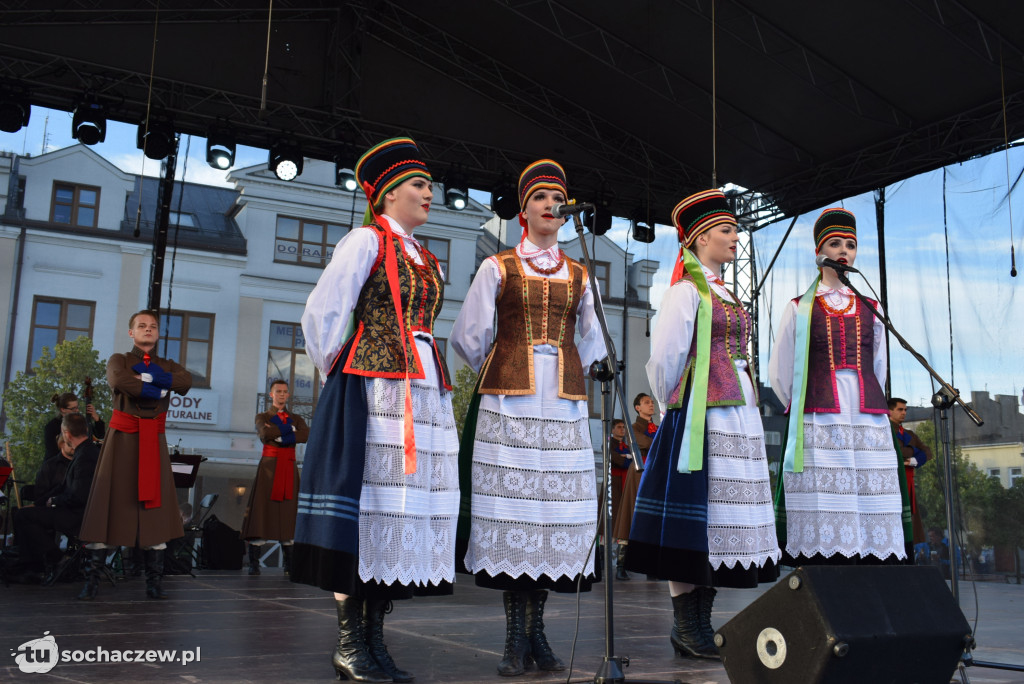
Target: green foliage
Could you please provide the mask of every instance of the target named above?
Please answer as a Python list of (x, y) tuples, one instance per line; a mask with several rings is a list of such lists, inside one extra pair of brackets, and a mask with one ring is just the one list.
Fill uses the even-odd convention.
[[(1024, 481), (1018, 480), (1013, 489), (1004, 489), (997, 478), (990, 477), (964, 457), (959, 447), (953, 447), (953, 462), (965, 543), (968, 551), (977, 554), (982, 546), (1014, 544), (1018, 546), (1024, 545)], [(943, 455), (941, 444), (937, 442), (933, 422), (922, 423), (915, 431), (919, 438), (932, 449), (933, 459), (914, 473), (918, 502), (925, 528), (935, 527), (946, 529)]]
[(468, 408), (473, 396), (478, 376), (469, 366), (463, 366), (456, 372), (453, 384), (453, 395), (452, 399), (454, 415), (460, 440), (461, 441), (462, 433)]
[(93, 349), (91, 339), (85, 336), (59, 343), (53, 351), (43, 348), (41, 357), (29, 375), (20, 371), (3, 392), (3, 404), (6, 415), (6, 430), (4, 437), (9, 443), (13, 463), (18, 479), (27, 482), (33, 479), (44, 457), (43, 432), (46, 423), (57, 415), (56, 407), (51, 403), (51, 396), (69, 391), (79, 396), (81, 411), (85, 411), (83, 392), (85, 377), (92, 377), (94, 394), (92, 403), (105, 421), (110, 418), (111, 394), (106, 382), (105, 364), (99, 360), (98, 352)]

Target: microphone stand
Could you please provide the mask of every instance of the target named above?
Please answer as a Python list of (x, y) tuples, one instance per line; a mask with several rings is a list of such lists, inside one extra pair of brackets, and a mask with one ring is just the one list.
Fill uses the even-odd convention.
[[(945, 381), (895, 328), (887, 317), (881, 315), (875, 307), (852, 284), (844, 271), (833, 269), (842, 283), (851, 289), (859, 301), (881, 321), (886, 328), (932, 377), (938, 384), (940, 388), (931, 399), (932, 406), (939, 410), (941, 423), (941, 437), (944, 460), (944, 488), (946, 524), (949, 531), (949, 545), (951, 580), (951, 591), (959, 607), (960, 600), (958, 563), (959, 559), (955, 522), (953, 475), (954, 469), (948, 420), (948, 411), (954, 403), (959, 404), (970, 419), (978, 426), (983, 425), (983, 421), (976, 411), (964, 402), (959, 392)], [(1024, 666), (1002, 663), (973, 660), (970, 650), (975, 646), (972, 634), (963, 652), (962, 663), (969, 665), (1024, 672)]]
[[(603, 661), (593, 680), (594, 684), (623, 684), (627, 681), (621, 667), (628, 666), (628, 658), (614, 655), (613, 585), (614, 581), (611, 556), (612, 521), (608, 511), (611, 505), (611, 478), (609, 441), (611, 417), (605, 409), (608, 404), (609, 383), (614, 382), (617, 401), (625, 409), (627, 405), (620, 375), (621, 370), (616, 357), (615, 347), (610, 334), (600, 292), (597, 287), (595, 273), (585, 239), (583, 225), (578, 212), (574, 213), (573, 218), (588, 273), (590, 288), (594, 296), (594, 310), (604, 338), (608, 360), (607, 364), (594, 364), (599, 367), (593, 374), (602, 384), (601, 418), (602, 426), (602, 459), (605, 489), (604, 529), (605, 551), (603, 558), (605, 613), (605, 652)], [(633, 457), (633, 465), (638, 471), (643, 470), (639, 451), (636, 446), (631, 427), (625, 430), (626, 441)], [(679, 679), (670, 683), (653, 680), (631, 680), (638, 684), (681, 684)]]

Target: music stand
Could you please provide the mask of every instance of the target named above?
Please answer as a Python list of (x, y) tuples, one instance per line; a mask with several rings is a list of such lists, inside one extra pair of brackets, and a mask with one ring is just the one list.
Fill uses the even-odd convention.
[(196, 454), (184, 454), (175, 452), (170, 455), (171, 466), (176, 488), (192, 488), (195, 484), (199, 466), (203, 461), (207, 460), (204, 456)]
[[(0, 534), (0, 557), (6, 552), (8, 535), (10, 530), (11, 506), (11, 492), (14, 482), (11, 476), (13, 468), (9, 466), (2, 466), (0, 470), (0, 513), (3, 517), (3, 525)], [(7, 563), (0, 559), (0, 573), (4, 586), (8, 586), (7, 569)]]

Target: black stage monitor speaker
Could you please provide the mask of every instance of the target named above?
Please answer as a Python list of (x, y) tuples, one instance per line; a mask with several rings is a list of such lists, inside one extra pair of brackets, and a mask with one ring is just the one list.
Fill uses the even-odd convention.
[(880, 684), (949, 684), (966, 644), (970, 641), (970, 628), (937, 568), (929, 566), (812, 566), (798, 568), (719, 629), (714, 637), (730, 680), (733, 684), (826, 684), (854, 682)]

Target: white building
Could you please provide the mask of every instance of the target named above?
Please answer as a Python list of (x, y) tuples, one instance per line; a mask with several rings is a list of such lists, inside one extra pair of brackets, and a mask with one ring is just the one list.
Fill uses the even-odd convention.
[[(334, 164), (307, 159), (303, 174), (291, 182), (281, 181), (263, 166), (235, 169), (228, 175), (234, 189), (177, 182), (171, 205), (173, 211), (162, 288), (161, 311), (168, 315), (162, 325), (160, 351), (193, 371), (194, 388), (174, 405), (167, 422), (167, 442), (206, 456), (195, 493), (217, 491), (221, 496), (216, 512), (227, 523), (238, 528), (260, 450), (253, 428), (253, 416), (261, 409), (271, 379), (289, 379), (298, 412), (309, 412), (316, 399), (320, 381), (304, 351), (299, 323), (307, 297), (338, 240), (363, 218), (365, 199), (334, 187)], [(127, 322), (131, 314), (145, 307), (148, 296), (158, 181), (123, 172), (90, 149), (80, 144), (36, 157), (0, 156), (0, 319), (8, 323), (0, 344), (4, 383), (33, 365), (42, 347), (87, 334), (102, 358), (128, 349)], [(599, 236), (592, 248), (614, 343), (627, 368), (626, 400), (649, 388), (643, 368), (649, 354), (647, 298), (656, 262), (636, 261), (612, 241)], [(446, 300), (434, 331), (443, 348), (479, 262), (497, 249), (502, 222), (486, 207), (474, 201), (461, 213), (444, 207), (441, 193), (436, 193), (429, 222), (415, 234), (438, 258), (447, 276)], [(570, 257), (581, 258), (578, 240), (562, 245)], [(600, 451), (600, 424), (592, 420), (595, 448)], [(447, 353), (453, 377), (462, 360)]]

